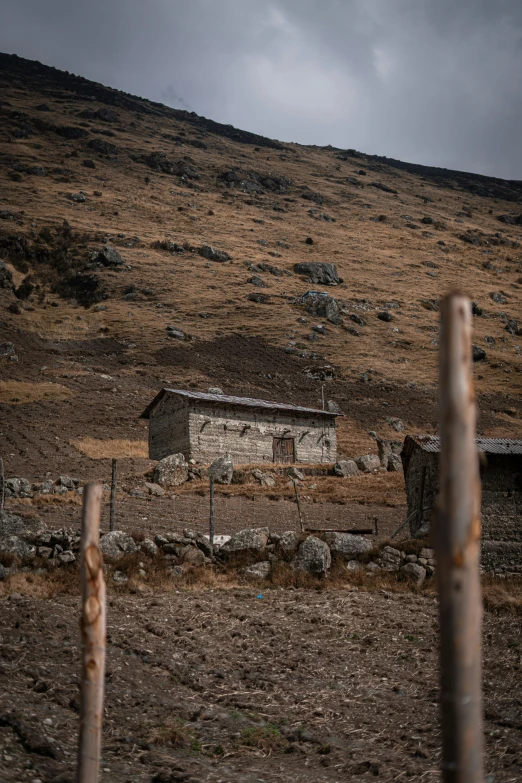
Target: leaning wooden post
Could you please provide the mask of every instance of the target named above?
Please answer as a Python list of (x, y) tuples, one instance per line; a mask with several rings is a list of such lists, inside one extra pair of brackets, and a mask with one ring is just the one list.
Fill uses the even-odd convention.
[(3, 460), (4, 459), (0, 458), (0, 512), (3, 512), (4, 508), (5, 498), (5, 482), (4, 465)]
[(210, 506), (209, 529), (209, 540), (212, 553), (213, 553), (214, 537), (215, 524), (214, 503), (214, 479), (212, 476), (210, 479)]
[(300, 501), (297, 489), (297, 479), (292, 479), (296, 501), (301, 532), (305, 531), (304, 530), (304, 524), (300, 505)]
[(441, 305), (440, 401), (440, 491), (437, 515), (434, 525), (439, 597), (440, 627), (441, 704), (443, 739), (443, 780), (447, 783), (484, 783), (481, 675), (481, 634), (482, 610), (479, 569), (480, 551), (480, 483), (478, 457), (475, 439), (476, 406), (471, 373), (471, 342), (472, 320), (470, 301), (463, 295), (455, 293), (443, 298)]
[(109, 530), (114, 531), (115, 512), (116, 496), (117, 463), (117, 459), (112, 459), (112, 471), (111, 484), (110, 507), (110, 513)]
[(82, 637), (82, 660), (80, 726), (77, 774), (77, 783), (97, 783), (99, 772), (104, 689), (106, 627), (105, 588), (102, 554), (99, 545), (100, 511), (101, 507), (102, 489), (99, 484), (87, 484), (84, 489), (80, 567), (81, 575), (82, 603), (81, 629)]

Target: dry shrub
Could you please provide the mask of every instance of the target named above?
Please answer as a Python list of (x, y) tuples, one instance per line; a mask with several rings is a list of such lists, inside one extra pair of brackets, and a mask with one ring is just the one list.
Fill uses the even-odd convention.
[(71, 445), (92, 459), (129, 458), (148, 458), (148, 445), (146, 441), (136, 441), (120, 439), (111, 439), (105, 440), (89, 437), (85, 437), (80, 439), (70, 441)]
[(0, 381), (0, 403), (13, 404), (21, 404), (52, 400), (57, 401), (65, 400), (72, 395), (72, 391), (68, 388), (60, 384), (52, 383), (35, 383), (12, 381)]
[(238, 745), (255, 749), (263, 752), (267, 754), (285, 749), (289, 743), (281, 733), (278, 727), (272, 724), (267, 724), (262, 726), (255, 726), (243, 729), (238, 740)]
[(65, 505), (71, 505), (82, 506), (82, 497), (76, 493), (68, 492), (65, 494), (51, 494), (47, 495), (39, 494), (34, 497), (31, 501), (33, 505), (40, 506)]
[(482, 588), (483, 590), (483, 600), (484, 608), (488, 611), (499, 614), (511, 614), (517, 616), (522, 616), (522, 580), (518, 579), (506, 579), (501, 581), (494, 577), (488, 575), (483, 578)]
[(169, 716), (159, 725), (153, 726), (150, 730), (147, 737), (147, 741), (156, 745), (164, 747), (166, 746), (174, 748), (197, 749), (198, 741), (193, 730), (188, 726), (181, 719)]
[(0, 582), (0, 598), (4, 598), (15, 592), (36, 599), (52, 599), (59, 595), (80, 595), (80, 577), (78, 568), (73, 564), (69, 566), (56, 567), (43, 573), (27, 572), (18, 572), (7, 577), (4, 581)]

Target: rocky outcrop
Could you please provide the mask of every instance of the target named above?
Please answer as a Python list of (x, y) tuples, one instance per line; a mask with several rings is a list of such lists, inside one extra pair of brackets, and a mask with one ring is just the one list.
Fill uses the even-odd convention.
[(359, 535), (341, 532), (332, 532), (330, 533), (325, 533), (324, 538), (330, 548), (332, 555), (338, 555), (347, 560), (349, 560), (372, 549), (372, 545), (371, 540)]
[(123, 531), (111, 531), (100, 538), (100, 548), (106, 560), (110, 562), (118, 559), (127, 554), (132, 554), (138, 551), (138, 546), (132, 537)]
[(325, 285), (339, 285), (342, 280), (339, 275), (335, 264), (324, 262), (302, 262), (294, 265), (294, 271), (298, 274), (306, 276), (311, 283)]
[(234, 534), (220, 549), (220, 556), (226, 558), (233, 556), (252, 554), (258, 556), (264, 552), (268, 543), (269, 532), (268, 528), (253, 528), (251, 529), (243, 529)]
[(349, 459), (347, 460), (341, 460), (336, 463), (333, 469), (334, 475), (341, 477), (349, 477), (354, 476), (359, 474), (359, 468), (354, 460)]
[(154, 469), (153, 478), (154, 483), (162, 487), (169, 486), (179, 486), (185, 483), (188, 478), (188, 466), (182, 453), (177, 453), (166, 457), (158, 462)]

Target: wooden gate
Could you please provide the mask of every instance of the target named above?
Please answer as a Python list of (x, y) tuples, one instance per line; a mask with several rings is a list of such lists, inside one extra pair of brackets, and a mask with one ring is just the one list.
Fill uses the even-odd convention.
[(295, 462), (295, 442), (294, 438), (278, 437), (273, 437), (273, 461), (280, 463), (291, 463)]

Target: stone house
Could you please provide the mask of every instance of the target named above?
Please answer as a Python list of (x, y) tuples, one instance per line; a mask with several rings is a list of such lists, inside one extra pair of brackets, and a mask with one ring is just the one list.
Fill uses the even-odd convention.
[(149, 419), (149, 458), (158, 460), (175, 453), (183, 453), (186, 460), (193, 459), (199, 462), (208, 462), (228, 452), (236, 463), (286, 462), (333, 463), (337, 460), (336, 419), (340, 413), (250, 398), (163, 388), (142, 414), (141, 418)]
[[(476, 441), (480, 457), (480, 471), (482, 490), (482, 564), (489, 570), (513, 572), (522, 572), (522, 440), (477, 437)], [(440, 438), (435, 436), (406, 436), (401, 455), (403, 464), (408, 507), (408, 516), (411, 535), (421, 537), (428, 532), (439, 487), (438, 482)]]

